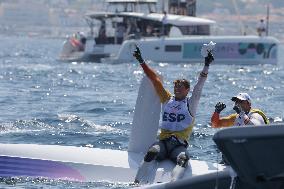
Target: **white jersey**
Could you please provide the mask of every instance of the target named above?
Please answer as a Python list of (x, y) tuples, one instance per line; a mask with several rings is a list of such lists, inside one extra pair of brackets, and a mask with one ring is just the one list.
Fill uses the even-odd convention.
[(164, 129), (172, 131), (181, 131), (185, 129), (190, 125), (193, 123), (193, 116), (189, 113), (188, 104), (188, 98), (183, 99), (185, 100), (180, 101), (176, 101), (174, 97), (173, 97), (164, 105), (163, 110), (162, 121), (161, 128)]
[[(260, 125), (264, 125), (265, 123), (263, 118), (259, 113), (255, 112), (249, 112), (248, 114), (242, 113), (240, 114), (236, 117), (234, 125), (239, 126), (249, 125), (253, 125), (257, 126)], [(247, 123), (246, 122), (247, 116), (248, 118), (249, 119)]]

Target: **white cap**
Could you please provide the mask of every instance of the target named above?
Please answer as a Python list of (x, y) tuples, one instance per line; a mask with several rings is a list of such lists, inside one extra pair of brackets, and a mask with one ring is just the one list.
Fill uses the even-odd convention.
[(232, 97), (233, 98), (230, 100), (235, 101), (238, 99), (240, 100), (244, 100), (248, 101), (251, 105), (251, 100), (250, 96), (246, 93), (240, 93), (236, 96)]

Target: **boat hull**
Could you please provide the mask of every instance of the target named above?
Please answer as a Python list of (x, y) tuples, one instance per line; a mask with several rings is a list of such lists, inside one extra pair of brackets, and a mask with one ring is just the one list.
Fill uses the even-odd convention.
[(135, 61), (132, 54), (137, 44), (140, 48), (144, 58), (156, 62), (179, 63), (199, 63), (204, 61), (200, 54), (200, 50), (203, 44), (207, 44), (211, 41), (217, 43), (215, 48), (213, 51), (215, 59), (214, 63), (219, 64), (241, 64), (245, 65), (258, 64), (277, 64), (278, 60), (278, 47), (279, 41), (272, 37), (244, 36), (193, 36), (173, 38), (155, 38), (136, 40), (128, 40), (123, 43), (117, 55), (113, 57), (102, 59), (107, 62), (128, 62)]
[(217, 43), (213, 52), (214, 54), (216, 64), (240, 64), (244, 65), (267, 64), (278, 64), (278, 51), (279, 41), (274, 37), (244, 36), (184, 36), (180, 37), (150, 37), (138, 39), (132, 39), (126, 40), (121, 44), (105, 44), (95, 45), (92, 40), (88, 40), (85, 52), (78, 52), (66, 53), (69, 46), (65, 44), (69, 42), (66, 41), (58, 60), (70, 62), (94, 62), (117, 63), (133, 62), (135, 60), (132, 54), (136, 47), (137, 44), (142, 52), (144, 58), (155, 62), (176, 63), (199, 63), (203, 61), (200, 50), (204, 44), (208, 44), (211, 40)]
[[(125, 151), (104, 149), (68, 146), (48, 145), (26, 144), (0, 144), (0, 150), (1, 154), (0, 159), (0, 177), (42, 177), (52, 179), (58, 179), (85, 182), (101, 181), (120, 182), (133, 182), (139, 165), (143, 158), (143, 154), (136, 153)], [(224, 167), (215, 163), (194, 160), (190, 160), (188, 168), (184, 177), (188, 177), (210, 173), (222, 170)], [(159, 162), (156, 167), (153, 168), (155, 173), (154, 174), (153, 182), (166, 182), (170, 180), (170, 175), (174, 165), (172, 162), (167, 160), (168, 161)]]

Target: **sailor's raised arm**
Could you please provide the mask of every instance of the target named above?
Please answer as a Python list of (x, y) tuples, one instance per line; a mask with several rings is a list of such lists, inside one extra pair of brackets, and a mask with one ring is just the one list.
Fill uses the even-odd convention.
[(200, 74), (199, 75), (198, 80), (196, 84), (193, 89), (192, 95), (189, 100), (189, 111), (191, 112), (192, 116), (195, 116), (196, 114), (197, 106), (199, 102), (201, 95), (204, 84), (207, 78), (209, 67), (209, 66), (214, 60), (213, 54), (209, 51), (206, 57), (205, 58), (204, 66)]
[(161, 80), (157, 73), (151, 68), (148, 66), (142, 57), (140, 50), (136, 45), (136, 50), (134, 51), (133, 56), (136, 58), (143, 70), (146, 75), (151, 81), (154, 86), (155, 89), (157, 93), (160, 98), (161, 102), (164, 102), (168, 97), (169, 92), (164, 88)]

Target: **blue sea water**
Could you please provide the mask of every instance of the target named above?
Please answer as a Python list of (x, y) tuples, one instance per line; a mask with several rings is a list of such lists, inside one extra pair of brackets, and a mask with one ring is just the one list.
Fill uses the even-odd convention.
[[(126, 150), (128, 143), (135, 103), (140, 81), (143, 76), (142, 70), (135, 62), (122, 64), (94, 63), (63, 63), (56, 60), (62, 44), (62, 39), (32, 38), (25, 37), (1, 36), (0, 51), (0, 143), (15, 143), (50, 144)], [(228, 107), (221, 113), (225, 115), (233, 112), (231, 97), (241, 91), (247, 92), (251, 95), (253, 106), (264, 110), (269, 117), (279, 122), (283, 122), (284, 113), (283, 109), (284, 103), (284, 46), (280, 45), (279, 65), (256, 65), (252, 66), (228, 65), (212, 65), (203, 92), (198, 109), (194, 131), (190, 141), (189, 151), (192, 159), (198, 159), (207, 161), (216, 162), (218, 158), (217, 148), (211, 139), (217, 130), (210, 127), (209, 123), (215, 104), (219, 101), (226, 103)], [(0, 188), (126, 188), (129, 186), (119, 183), (108, 183), (102, 182), (84, 183), (39, 179), (20, 178), (11, 180), (0, 179)], [(193, 86), (203, 65), (201, 63), (196, 65), (182, 64), (149, 63), (163, 75), (165, 86), (172, 91), (172, 81), (177, 78), (188, 78)]]

